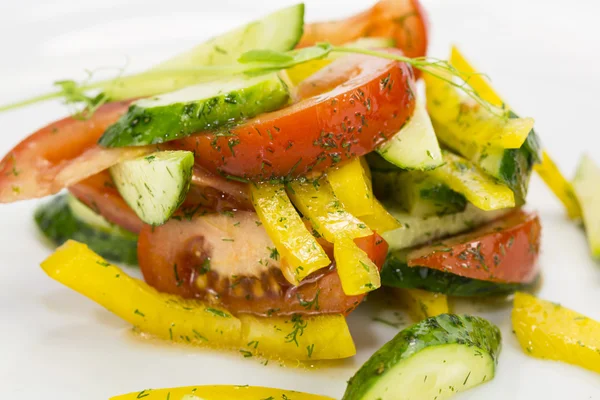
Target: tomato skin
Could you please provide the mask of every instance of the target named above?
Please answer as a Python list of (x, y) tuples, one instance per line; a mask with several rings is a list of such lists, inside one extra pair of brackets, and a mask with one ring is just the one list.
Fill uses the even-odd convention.
[(101, 215), (108, 221), (136, 234), (140, 232), (144, 224), (130, 207), (126, 203), (120, 195), (116, 188), (108, 171), (103, 171), (84, 180), (70, 187), (69, 191), (79, 200), (97, 213)]
[[(147, 283), (160, 291), (178, 295), (187, 298), (195, 298), (216, 302), (234, 313), (249, 313), (257, 315), (271, 315), (349, 313), (361, 302), (364, 296), (346, 296), (343, 292), (340, 281), (334, 266), (317, 271), (308, 277), (298, 286), (294, 287), (287, 282), (278, 268), (272, 268), (260, 277), (242, 276), (221, 276), (211, 269), (209, 272), (199, 273), (198, 268), (210, 255), (211, 244), (206, 241), (200, 219), (204, 217), (198, 214), (190, 219), (172, 220), (159, 227), (144, 226), (140, 234), (138, 244), (138, 256), (140, 268)], [(357, 245), (369, 254), (380, 269), (383, 264), (387, 251), (387, 244), (380, 236), (376, 235), (356, 240)], [(231, 229), (246, 229), (241, 237), (255, 238), (260, 235), (266, 235), (264, 228), (255, 226), (251, 229), (246, 228), (242, 225)], [(236, 246), (244, 246), (251, 242), (250, 238), (244, 245), (232, 243), (226, 251), (236, 252)], [(206, 277), (204, 282), (210, 282), (200, 290), (197, 280), (201, 275)], [(315, 306), (307, 307), (306, 302), (313, 301), (318, 294), (318, 310)], [(258, 221), (258, 217), (253, 213), (246, 213), (251, 218)], [(257, 285), (261, 295), (257, 294)]]
[[(291, 178), (323, 171), (332, 165), (366, 154), (398, 132), (413, 112), (415, 103), (413, 73), (406, 64), (379, 58), (363, 56), (353, 56), (333, 62), (328, 68), (333, 69), (338, 68), (347, 80), (326, 93), (314, 96), (318, 91), (305, 89), (317, 84), (328, 86), (328, 82), (315, 81), (312, 77), (304, 81), (297, 92), (309, 97), (289, 107), (275, 112), (264, 114), (230, 130), (228, 136), (216, 136), (210, 133), (196, 135), (177, 141), (175, 147), (196, 152), (196, 163), (212, 172), (244, 178), (255, 181), (286, 177)], [(347, 70), (351, 61), (354, 67), (352, 71)]]
[(536, 263), (539, 252), (541, 235), (541, 227), (539, 217), (534, 213), (529, 213), (519, 210), (469, 233), (450, 238), (434, 246), (424, 246), (407, 254), (408, 267), (426, 267), (473, 279), (504, 283), (530, 283), (536, 278), (538, 271)]
[(146, 147), (114, 149), (104, 149), (95, 144), (106, 128), (127, 111), (128, 104), (119, 102), (102, 105), (89, 120), (80, 120), (69, 117), (53, 123), (37, 131), (22, 141), (0, 161), (0, 203), (4, 203), (47, 196), (58, 192), (62, 189), (103, 170), (123, 160), (144, 154), (149, 151)]
[(358, 39), (362, 37), (389, 37), (395, 40), (397, 48), (401, 49), (408, 57), (420, 57), (426, 55), (428, 44), (428, 23), (426, 15), (418, 0), (381, 0), (370, 9), (343, 20), (305, 24), (304, 33), (298, 47), (312, 46), (320, 42), (329, 42), (335, 45), (341, 45)]

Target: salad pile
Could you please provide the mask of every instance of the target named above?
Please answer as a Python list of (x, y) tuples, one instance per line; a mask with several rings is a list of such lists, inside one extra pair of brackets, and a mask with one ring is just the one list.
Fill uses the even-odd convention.
[[(573, 184), (565, 179), (542, 148), (532, 118), (519, 116), (455, 47), (446, 61), (427, 56), (427, 22), (418, 0), (382, 0), (369, 10), (345, 20), (305, 25), (303, 4), (291, 6), (216, 37), (143, 72), (95, 82), (59, 81), (57, 92), (3, 107), (0, 111), (58, 97), (79, 108), (75, 114), (38, 130), (11, 150), (0, 163), (0, 203), (55, 196), (36, 210), (35, 219), (44, 235), (59, 248), (41, 266), (49, 276), (101, 304), (146, 334), (172, 341), (239, 351), (242, 356), (308, 361), (351, 357), (357, 352), (345, 319), (372, 291), (381, 290), (406, 307), (417, 321), (376, 352), (349, 382), (343, 399), (443, 399), (493, 378), (501, 347), (500, 329), (480, 317), (451, 314), (447, 296), (476, 297), (516, 294), (512, 325), (522, 346), (530, 355), (567, 361), (600, 372), (600, 323), (524, 293), (539, 284), (540, 218), (524, 208), (530, 177), (535, 169), (564, 203), (571, 218), (584, 221), (593, 255), (600, 256), (600, 198), (590, 183), (600, 180), (600, 170), (586, 157)], [(253, 399), (319, 399), (324, 397), (262, 388), (204, 387), (138, 392), (118, 398)], [(136, 279), (112, 263), (138, 265), (145, 280)]]

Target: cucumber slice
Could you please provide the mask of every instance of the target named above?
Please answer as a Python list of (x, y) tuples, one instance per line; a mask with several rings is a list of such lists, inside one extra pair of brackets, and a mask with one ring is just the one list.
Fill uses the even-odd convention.
[(531, 283), (527, 284), (506, 284), (472, 279), (463, 277), (433, 269), (422, 267), (409, 267), (406, 263), (406, 251), (397, 251), (389, 254), (387, 258), (380, 274), (382, 285), (390, 287), (423, 289), (429, 291), (453, 296), (466, 297), (476, 297), (504, 295), (520, 291), (529, 290), (537, 285), (539, 277)]
[(384, 159), (396, 166), (403, 169), (416, 170), (428, 170), (436, 168), (443, 163), (441, 151), (435, 132), (425, 106), (422, 102), (417, 102), (413, 115), (410, 119), (399, 132), (381, 146), (377, 151)]
[(298, 4), (280, 10), (262, 18), (211, 39), (162, 63), (143, 73), (136, 75), (136, 79), (127, 83), (120, 82), (105, 88), (104, 92), (110, 98), (116, 100), (138, 98), (174, 91), (184, 87), (212, 80), (219, 74), (179, 74), (177, 78), (165, 79), (157, 79), (157, 74), (164, 70), (174, 71), (222, 65), (235, 65), (242, 54), (255, 49), (264, 49), (276, 51), (286, 51), (294, 49), (303, 34), (304, 4)]
[(584, 155), (580, 161), (573, 184), (576, 196), (581, 206), (587, 239), (593, 258), (600, 258), (600, 169), (589, 156)]
[(186, 151), (164, 151), (122, 162), (110, 168), (111, 175), (120, 194), (127, 203), (135, 212), (143, 222), (156, 226), (165, 223), (179, 207), (184, 200), (190, 187), (194, 157), (192, 152)]
[(438, 215), (438, 216), (460, 212), (466, 208), (467, 202), (464, 196), (452, 190), (442, 182), (436, 179), (429, 174), (418, 171), (411, 171), (409, 172), (373, 172), (373, 179), (374, 190), (378, 197), (385, 199), (392, 199), (398, 203), (413, 216), (424, 217)]
[(137, 235), (136, 235), (108, 222), (102, 217), (94, 212), (71, 195), (59, 195), (37, 209), (35, 213), (34, 218), (40, 230), (54, 245), (59, 246), (70, 239), (87, 244), (93, 251), (112, 261), (133, 265), (137, 264)]
[(292, 50), (296, 46), (303, 34), (304, 20), (304, 4), (300, 3), (279, 10), (259, 19), (214, 38), (168, 60), (158, 65), (155, 69), (180, 69), (216, 65), (226, 65), (235, 63), (242, 54), (248, 51), (256, 49), (267, 49), (277, 51), (283, 51)]
[(100, 139), (99, 144), (105, 147), (139, 146), (166, 142), (207, 130), (214, 130), (241, 120), (253, 117), (261, 113), (273, 111), (287, 104), (289, 97), (289, 92), (287, 87), (275, 72), (260, 76), (246, 79), (240, 77), (214, 81), (187, 87), (180, 90), (135, 102), (118, 122), (109, 127)]
[(479, 317), (464, 315), (443, 314), (425, 320), (405, 329), (375, 353), (350, 380), (342, 400), (379, 400), (444, 399), (493, 379), (501, 347), (501, 332), (495, 325)]
[(513, 209), (506, 209), (491, 211), (484, 211), (477, 208), (469, 203), (463, 212), (440, 216), (423, 217), (415, 216), (409, 214), (396, 204), (384, 203), (387, 211), (404, 226), (401, 228), (383, 233), (382, 235), (388, 243), (390, 251), (398, 250), (413, 247), (434, 240), (444, 237), (464, 232), (494, 220), (509, 213)]

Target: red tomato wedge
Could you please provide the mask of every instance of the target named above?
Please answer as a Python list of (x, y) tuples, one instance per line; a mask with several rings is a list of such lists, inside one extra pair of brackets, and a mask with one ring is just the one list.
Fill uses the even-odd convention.
[[(296, 287), (289, 284), (283, 276), (279, 268), (280, 259), (272, 253), (273, 245), (255, 213), (244, 211), (220, 214), (211, 213), (203, 215), (199, 211), (194, 215), (182, 215), (179, 220), (173, 219), (159, 227), (144, 226), (140, 234), (138, 245), (139, 264), (146, 282), (160, 291), (179, 295), (183, 297), (203, 299), (222, 305), (234, 313), (250, 313), (260, 315), (273, 315), (339, 313), (348, 314), (361, 302), (364, 296), (346, 296), (343, 292), (340, 281), (334, 266), (317, 271)], [(369, 237), (358, 239), (357, 243), (380, 268), (385, 260), (388, 245), (378, 234)]]
[[(85, 179), (70, 187), (69, 191), (82, 202), (110, 222), (134, 233), (139, 233), (144, 224), (130, 207), (126, 203), (117, 190), (108, 171), (104, 171)], [(228, 181), (222, 177), (213, 175), (200, 168), (195, 168), (192, 177), (192, 184), (182, 207), (195, 207), (200, 206), (219, 211), (236, 209), (245, 210), (253, 210), (247, 191), (247, 185), (236, 182)]]
[(540, 249), (541, 227), (539, 217), (534, 213), (529, 213), (519, 210), (467, 234), (457, 236), (444, 240), (439, 244), (422, 247), (407, 254), (408, 267), (426, 267), (473, 279), (504, 283), (529, 283), (534, 280), (538, 272), (536, 263)]
[(350, 56), (335, 61), (322, 71), (303, 81), (298, 89), (301, 100), (288, 108), (264, 114), (230, 130), (228, 135), (215, 136), (211, 133), (199, 134), (174, 142), (175, 147), (196, 152), (196, 163), (211, 171), (226, 176), (240, 177), (254, 181), (285, 177), (291, 178), (322, 171), (333, 165), (368, 153), (398, 132), (413, 112), (415, 104), (413, 71), (404, 63), (368, 56)]
[(425, 13), (418, 0), (382, 0), (375, 4), (372, 8), (343, 20), (306, 24), (304, 30), (304, 34), (298, 47), (310, 46), (320, 42), (329, 42), (336, 45), (341, 45), (358, 39), (362, 37), (386, 37), (393, 38), (396, 42), (396, 46), (404, 52), (408, 57), (420, 57), (426, 55), (428, 43), (428, 26)]
[(69, 117), (44, 127), (31, 135), (20, 143), (0, 161), (0, 203), (4, 203), (47, 196), (58, 192), (62, 189), (104, 170), (117, 163), (149, 152), (147, 147), (111, 149), (100, 148), (96, 143), (106, 128), (127, 111), (128, 103), (112, 103), (101, 106), (89, 120), (80, 120)]

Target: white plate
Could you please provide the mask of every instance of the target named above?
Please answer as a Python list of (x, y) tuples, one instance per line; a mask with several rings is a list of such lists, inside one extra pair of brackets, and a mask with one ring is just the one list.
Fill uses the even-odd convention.
[[(205, 384), (265, 385), (342, 397), (346, 380), (377, 349), (398, 331), (371, 320), (381, 312), (370, 302), (363, 305), (348, 319), (358, 347), (358, 356), (328, 368), (301, 370), (271, 363), (265, 367), (256, 360), (189, 347), (140, 340), (133, 336), (128, 325), (88, 300), (49, 279), (37, 266), (51, 251), (41, 243), (31, 218), (36, 201), (0, 206), (0, 391), (9, 399), (59, 398), (64, 400), (103, 399), (116, 394), (150, 388)], [(599, 161), (598, 144), (599, 43), (598, 2), (578, 1), (535, 1), (425, 0), (431, 21), (432, 55), (445, 56), (451, 42), (458, 43), (478, 66), (493, 77), (494, 82), (516, 110), (536, 118), (536, 126), (547, 147), (568, 174), (573, 173), (578, 155), (586, 149)], [(52, 80), (82, 77), (84, 68), (121, 67), (129, 59), (128, 70), (138, 70), (202, 39), (292, 1), (264, 1), (136, 0), (125, 3), (118, 0), (63, 0), (47, 1), (22, 0), (0, 4), (0, 103), (49, 90)], [(530, 207), (539, 210), (544, 224), (541, 262), (545, 281), (539, 296), (564, 304), (600, 321), (600, 267), (589, 259), (582, 230), (567, 221), (562, 209), (549, 191), (534, 177), (530, 192)], [(499, 324), (505, 337), (496, 379), (456, 398), (463, 399), (600, 399), (600, 376), (573, 366), (525, 357), (511, 333), (508, 308), (491, 308), (482, 304), (458, 306), (459, 312), (469, 309)], [(4, 153), (28, 133), (66, 113), (60, 104), (47, 104), (0, 115), (0, 153)], [(370, 1), (313, 1), (307, 1), (309, 20), (339, 17), (369, 6)]]

